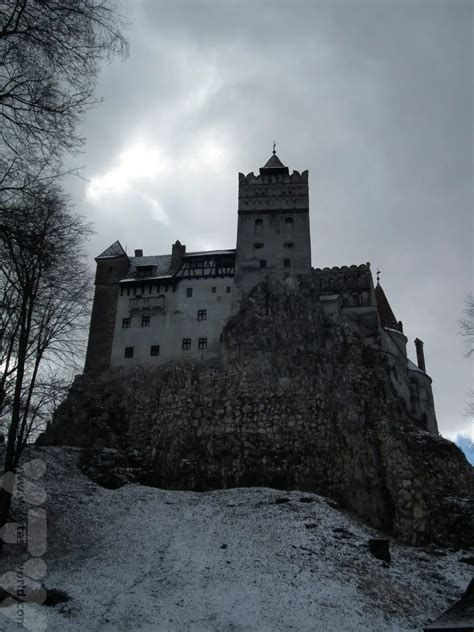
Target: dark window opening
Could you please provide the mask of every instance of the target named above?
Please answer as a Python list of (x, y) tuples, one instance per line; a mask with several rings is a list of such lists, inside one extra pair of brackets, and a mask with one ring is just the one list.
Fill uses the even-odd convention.
[(293, 218), (289, 217), (288, 216), (285, 220), (285, 225), (290, 228), (292, 228), (294, 224), (294, 222)]
[(149, 327), (150, 325), (150, 316), (142, 316), (141, 325), (143, 327)]
[(129, 318), (123, 318), (122, 321), (122, 328), (130, 328), (131, 323), (131, 319)]
[(153, 271), (153, 266), (138, 266), (137, 269), (136, 276), (138, 277), (142, 277), (151, 276)]
[(291, 264), (290, 259), (284, 259), (284, 267), (289, 268)]
[(158, 345), (152, 345), (150, 349), (150, 355), (153, 356), (159, 356), (160, 352), (160, 346)]
[(193, 288), (187, 288), (186, 291), (186, 297), (192, 297), (193, 293)]
[(266, 268), (266, 262), (267, 264), (266, 260), (260, 260), (260, 268)]
[(228, 286), (226, 288), (226, 293), (230, 293), (231, 292), (231, 288), (232, 287)]
[(134, 353), (134, 347), (127, 347), (125, 348), (124, 357), (129, 358), (133, 357)]
[(253, 246), (254, 249), (262, 249), (264, 246), (264, 244), (260, 242), (256, 242), (258, 243), (254, 243)]
[(190, 350), (191, 348), (191, 339), (189, 338), (183, 338), (182, 341), (182, 349), (185, 350)]
[(284, 244), (284, 248), (291, 249), (293, 249), (295, 246), (296, 245), (292, 242), (285, 242)]
[(199, 338), (198, 345), (199, 350), (207, 349), (207, 338)]
[(360, 304), (360, 296), (357, 294), (353, 294), (353, 303), (355, 306), (359, 306)]
[(212, 293), (216, 293), (217, 288), (216, 287), (212, 287)]
[(203, 309), (197, 311), (197, 320), (199, 321), (206, 320), (207, 318), (207, 310)]
[(255, 234), (260, 235), (262, 234), (263, 230), (263, 220), (261, 219), (256, 219), (255, 222)]

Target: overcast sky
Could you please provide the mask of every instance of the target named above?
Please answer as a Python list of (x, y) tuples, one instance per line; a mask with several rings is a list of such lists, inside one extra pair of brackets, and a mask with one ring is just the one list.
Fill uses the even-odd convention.
[(235, 247), (238, 173), (256, 171), (268, 160), (275, 139), (280, 159), (292, 170), (309, 170), (312, 253), (314, 267), (371, 263), (373, 271), (382, 269), (381, 281), (397, 318), (403, 320), (411, 357), (415, 359), (414, 337), (424, 340), (427, 369), (432, 377), (440, 431), (447, 436), (472, 430), (463, 412), (472, 376), (456, 327), (473, 280), (473, 148), (472, 125), (473, 87), (473, 4), (454, 0), (444, 2), (236, 1), (122, 0), (122, 12), (129, 23), (130, 57), (102, 68), (96, 93), (104, 101), (88, 114), (82, 132), (88, 138), (85, 152), (78, 161), (87, 180), (70, 183), (78, 210), (95, 223), (96, 234), (89, 245), (91, 259), (118, 238), (126, 249), (143, 248), (145, 254), (167, 254), (177, 238), (190, 250)]

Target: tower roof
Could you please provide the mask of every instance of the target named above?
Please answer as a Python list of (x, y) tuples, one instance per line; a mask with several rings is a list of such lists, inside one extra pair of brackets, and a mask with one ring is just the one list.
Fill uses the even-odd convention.
[(379, 316), (381, 324), (384, 327), (399, 330), (400, 328), (398, 323), (382, 287), (378, 281), (375, 290), (375, 294)]
[(265, 175), (288, 174), (289, 170), (287, 166), (284, 166), (279, 158), (274, 151), (272, 155), (263, 167), (260, 168), (260, 174)]
[(109, 246), (106, 250), (96, 257), (96, 259), (107, 258), (112, 258), (116, 257), (127, 256), (125, 251), (118, 240)]

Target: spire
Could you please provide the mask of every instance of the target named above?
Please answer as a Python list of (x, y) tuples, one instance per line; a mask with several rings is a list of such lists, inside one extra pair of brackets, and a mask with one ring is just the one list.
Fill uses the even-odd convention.
[(260, 170), (260, 174), (263, 175), (289, 174), (289, 169), (284, 165), (276, 154), (276, 143), (277, 142), (273, 141), (273, 146), (272, 155), (266, 163)]
[(379, 282), (379, 276), (380, 272), (378, 272), (377, 283), (375, 290), (375, 294), (379, 316), (381, 325), (391, 329), (400, 330), (400, 326), (396, 319), (388, 300)]

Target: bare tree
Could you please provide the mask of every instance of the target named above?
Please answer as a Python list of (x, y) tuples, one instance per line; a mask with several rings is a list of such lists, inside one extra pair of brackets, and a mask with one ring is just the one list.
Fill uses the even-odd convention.
[(472, 357), (474, 354), (474, 295), (470, 294), (467, 297), (465, 306), (462, 317), (459, 321), (459, 334), (465, 338), (466, 350), (466, 357)]
[[(463, 315), (458, 323), (458, 328), (459, 334), (465, 338), (465, 346), (466, 350), (465, 354), (467, 358), (472, 358), (474, 355), (474, 295), (469, 294), (466, 299), (466, 303), (463, 311)], [(474, 390), (471, 390), (468, 396), (468, 401), (466, 407), (466, 415), (469, 417), (474, 417)]]
[(0, 121), (1, 137), (13, 160), (23, 161), (25, 148), (30, 161), (32, 152), (39, 158), (58, 159), (64, 150), (71, 151), (83, 141), (77, 134), (77, 125), (84, 113), (94, 101), (93, 94), (100, 60), (115, 54), (127, 54), (127, 43), (120, 30), (120, 22), (112, 0), (4, 0), (0, 0)]
[[(16, 471), (24, 445), (45, 418), (63, 384), (61, 377), (65, 368), (70, 369), (83, 329), (82, 318), (87, 310), (90, 284), (82, 257), (82, 244), (89, 230), (82, 220), (71, 212), (68, 200), (59, 185), (64, 153), (77, 150), (83, 141), (76, 130), (85, 112), (94, 102), (94, 91), (100, 60), (115, 55), (127, 54), (127, 44), (120, 30), (120, 21), (112, 0), (0, 0), (0, 424), (7, 432), (5, 471)], [(0, 491), (0, 527), (7, 522), (11, 497), (3, 487)]]
[[(23, 449), (56, 394), (51, 384), (58, 383), (54, 369), (67, 369), (73, 367), (73, 360), (79, 348), (90, 301), (90, 276), (84, 259), (83, 244), (91, 230), (80, 217), (71, 212), (69, 201), (58, 185), (38, 184), (17, 206), (0, 209), (0, 292), (6, 307), (2, 331), (0, 388), (3, 395), (0, 412), (2, 423), (8, 430), (4, 471), (15, 471)], [(0, 528), (8, 519), (11, 495), (3, 487), (0, 493)]]

